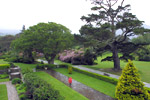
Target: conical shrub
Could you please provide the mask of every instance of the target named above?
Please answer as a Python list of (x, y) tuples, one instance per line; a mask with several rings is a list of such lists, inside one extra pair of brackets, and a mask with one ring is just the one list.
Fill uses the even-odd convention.
[(150, 100), (150, 99), (149, 95), (147, 91), (144, 87), (144, 84), (142, 83), (140, 78), (139, 75), (137, 68), (134, 66), (131, 60), (129, 60), (127, 64), (124, 69), (123, 68), (122, 74), (119, 79), (116, 89), (115, 95), (118, 100)]

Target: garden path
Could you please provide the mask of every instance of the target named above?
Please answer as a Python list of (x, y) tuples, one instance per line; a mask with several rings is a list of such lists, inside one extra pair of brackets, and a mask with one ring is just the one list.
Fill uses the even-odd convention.
[[(95, 73), (102, 75), (104, 75), (104, 74), (108, 76), (108, 74), (110, 78), (111, 77), (119, 79), (120, 76), (108, 73), (96, 70), (95, 70), (81, 66), (82, 65), (74, 65), (72, 66), (83, 70), (84, 70)], [(149, 87), (150, 89), (150, 83), (143, 82), (145, 85), (145, 87)], [(47, 61), (39, 59), (37, 60), (40, 61), (44, 61), (42, 62), (47, 63)], [(56, 63), (55, 62), (55, 64), (56, 64)]]
[(0, 84), (6, 84), (7, 90), (8, 100), (19, 100), (19, 99), (15, 86), (11, 84), (10, 80), (9, 82), (0, 82)]
[[(113, 78), (119, 79), (120, 76), (108, 73), (100, 71), (94, 70), (89, 68), (83, 67), (80, 65), (73, 65), (73, 67), (77, 67), (76, 68), (84, 70), (95, 73), (102, 75), (106, 75)], [(145, 86), (150, 88), (150, 83), (142, 82), (146, 85)]]
[(51, 70), (45, 70), (45, 72), (46, 72), (62, 82), (71, 88), (80, 93), (86, 97), (90, 99), (88, 100), (116, 100), (111, 97), (99, 92), (99, 91), (93, 89), (75, 80), (72, 80), (72, 85), (70, 86), (68, 82), (68, 77), (58, 72)]

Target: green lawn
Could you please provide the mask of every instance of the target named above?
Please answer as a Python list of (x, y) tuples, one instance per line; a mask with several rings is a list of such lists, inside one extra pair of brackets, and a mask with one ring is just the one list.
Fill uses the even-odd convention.
[(88, 99), (79, 93), (67, 86), (63, 83), (53, 77), (48, 74), (44, 72), (36, 72), (35, 74), (37, 75), (44, 80), (51, 84), (55, 89), (59, 91), (62, 96), (65, 97), (65, 100), (88, 100)]
[(2, 59), (0, 59), (0, 64), (7, 64), (9, 62), (7, 62)]
[(6, 85), (5, 84), (1, 84), (0, 87), (0, 100), (8, 100), (7, 91)]
[[(102, 71), (118, 75), (121, 75), (122, 72), (120, 71), (121, 72), (117, 72), (113, 70), (112, 71), (113, 66), (113, 62), (111, 61), (107, 61), (101, 62), (101, 59), (105, 58), (107, 56), (111, 56), (110, 52), (109, 54), (105, 54), (105, 55), (101, 57), (97, 57), (97, 60), (94, 61), (99, 64), (95, 65), (82, 65), (82, 66), (93, 69)], [(150, 83), (150, 78), (149, 80), (150, 74), (150, 62), (140, 61), (133, 61), (134, 64), (139, 71), (140, 75), (141, 75), (141, 79), (142, 81)], [(126, 66), (127, 62), (121, 60), (120, 63), (120, 65), (122, 69)], [(64, 63), (58, 60), (55, 60), (55, 63), (62, 64), (60, 63)], [(121, 55), (120, 53), (119, 56)]]
[(83, 74), (73, 71), (73, 74), (68, 74), (68, 70), (64, 68), (57, 68), (59, 69), (54, 69), (57, 71), (67, 76), (71, 77), (76, 80), (94, 89), (101, 92), (114, 98), (115, 98), (115, 87), (117, 87), (113, 84), (100, 80), (97, 79), (86, 75), (84, 74)]
[[(150, 78), (150, 62), (140, 61), (133, 61), (134, 64), (139, 71), (140, 75), (141, 75), (141, 79), (142, 81), (150, 83), (149, 76)], [(97, 60), (98, 64), (99, 65), (92, 65), (94, 66), (87, 65), (83, 65), (86, 67), (96, 69), (107, 72), (118, 75), (121, 75), (121, 72), (116, 72), (110, 69), (114, 68), (113, 67), (113, 62), (109, 61), (100, 62), (100, 58), (101, 59), (99, 56)], [(126, 66), (127, 62), (121, 61), (120, 60), (120, 64), (122, 69)]]
[(28, 64), (20, 63), (16, 63), (14, 64), (18, 66), (22, 69), (26, 69), (27, 68), (31, 69), (35, 68), (36, 64)]
[[(0, 82), (4, 82), (9, 81), (9, 78), (5, 78), (7, 79), (0, 79)], [(0, 100), (1, 100), (1, 99), (0, 98)]]

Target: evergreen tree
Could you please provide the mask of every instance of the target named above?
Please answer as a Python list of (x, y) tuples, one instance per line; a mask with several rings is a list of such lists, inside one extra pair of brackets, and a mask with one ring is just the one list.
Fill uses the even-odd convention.
[(148, 97), (149, 95), (147, 91), (144, 87), (144, 84), (141, 82), (140, 77), (140, 76), (137, 69), (133, 64), (130, 59), (127, 64), (123, 70), (122, 73), (121, 77), (120, 77), (116, 88), (116, 92), (115, 95), (118, 100), (149, 100), (150, 98)]
[[(91, 0), (94, 5), (95, 3), (95, 6), (90, 9), (94, 11), (96, 11), (92, 14), (88, 14), (88, 16), (82, 16), (82, 18), (81, 19), (87, 22), (86, 25), (82, 26), (80, 30), (81, 37), (86, 39), (86, 45), (88, 40), (89, 41), (91, 45), (95, 50), (96, 48), (96, 52), (102, 52), (108, 51), (112, 52), (112, 59), (114, 63), (114, 68), (116, 71), (120, 70), (120, 60), (118, 54), (119, 53), (123, 51), (125, 55), (122, 57), (128, 56), (130, 56), (129, 55), (128, 51), (125, 51), (126, 48), (131, 47), (131, 42), (128, 38), (135, 35), (139, 35), (147, 33), (150, 30), (145, 29), (142, 27), (143, 21), (138, 20), (138, 19), (136, 16), (129, 12), (130, 10), (130, 5), (125, 5), (124, 2), (126, 0)], [(116, 33), (119, 31), (120, 34)]]

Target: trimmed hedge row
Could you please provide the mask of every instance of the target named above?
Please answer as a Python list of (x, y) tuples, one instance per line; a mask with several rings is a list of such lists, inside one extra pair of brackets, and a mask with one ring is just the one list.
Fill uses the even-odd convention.
[(87, 75), (101, 80), (111, 83), (115, 85), (118, 83), (118, 79), (113, 78), (106, 76), (95, 73), (90, 72), (83, 70), (73, 67), (73, 70)]
[(32, 73), (29, 73), (25, 74), (24, 80), (26, 84), (28, 92), (28, 98), (30, 95), (30, 99), (37, 100), (64, 100), (64, 96), (63, 98), (59, 93), (59, 91), (53, 89), (53, 87), (45, 81), (39, 78), (39, 77)]
[(37, 64), (36, 69), (43, 69), (47, 68), (48, 69), (52, 69), (57, 67), (57, 65), (51, 64)]
[(8, 69), (10, 66), (10, 64), (0, 64), (0, 70)]
[[(118, 79), (117, 79), (110, 77), (102, 75), (95, 73), (94, 73), (87, 71), (83, 70), (73, 67), (72, 68), (73, 70), (78, 72), (81, 73), (85, 74), (92, 77), (105, 81), (113, 84), (117, 85), (118, 81)], [(65, 64), (61, 64), (60, 63), (59, 68), (67, 68), (72, 65)]]
[[(73, 70), (78, 72), (81, 73), (85, 74), (92, 77), (105, 81), (111, 83), (115, 85), (117, 85), (118, 81), (118, 79), (112, 78), (107, 76), (101, 75), (94, 73), (83, 70), (73, 67), (72, 68)], [(67, 68), (71, 65), (65, 64), (61, 64), (60, 63), (59, 68)], [(146, 87), (145, 86), (146, 89), (149, 93), (150, 95), (150, 88)]]

